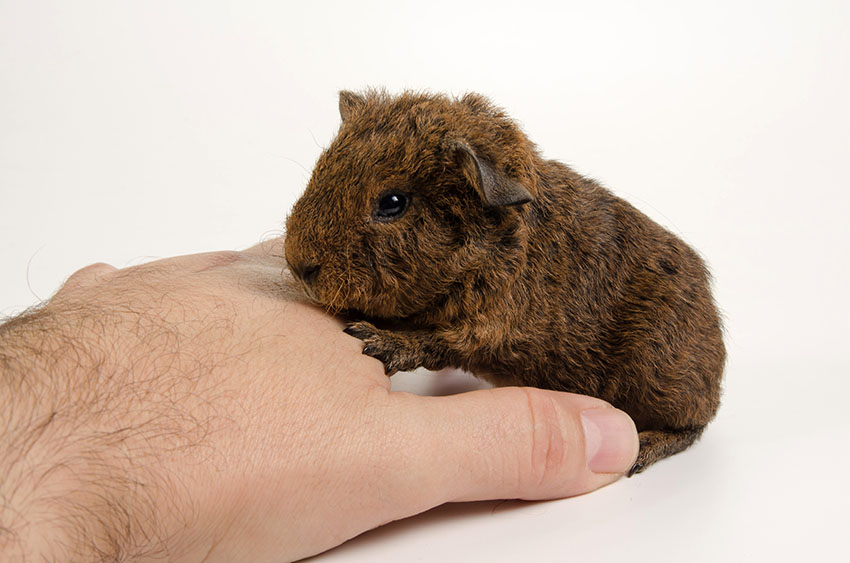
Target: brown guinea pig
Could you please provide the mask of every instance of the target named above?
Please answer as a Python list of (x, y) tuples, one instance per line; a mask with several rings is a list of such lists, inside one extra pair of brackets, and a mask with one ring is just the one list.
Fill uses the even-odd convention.
[(560, 162), (543, 159), (534, 145), (504, 112), (476, 93), (453, 99), (446, 96), (408, 92), (394, 97), (378, 90), (360, 94), (342, 91), (339, 103), (342, 122), (337, 136), (319, 158), (303, 197), (298, 200), (286, 222), (286, 260), (310, 298), (332, 311), (360, 319), (345, 330), (365, 342), (363, 352), (382, 361), (388, 374), (418, 368), (462, 367), (497, 385), (524, 385), (586, 394), (602, 398), (631, 415), (640, 433), (640, 454), (630, 474), (690, 446), (700, 435), (718, 409), (725, 355), (720, 319), (711, 294), (706, 266), (694, 250), (629, 204)]

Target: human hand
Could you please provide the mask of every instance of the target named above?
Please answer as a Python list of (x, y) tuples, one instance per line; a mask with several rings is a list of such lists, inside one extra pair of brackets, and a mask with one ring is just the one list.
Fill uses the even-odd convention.
[(632, 464), (639, 448), (633, 423), (625, 414), (594, 398), (537, 389), (501, 388), (436, 398), (393, 392), (379, 362), (361, 354), (362, 342), (343, 333), (341, 322), (302, 301), (286, 285), (278, 240), (242, 253), (213, 253), (172, 258), (121, 270), (98, 264), (78, 271), (42, 309), (0, 326), (0, 422), (5, 423), (0, 449), (0, 552), (66, 560), (105, 559), (191, 561), (270, 561), (298, 559), (329, 549), (364, 531), (447, 502), (505, 498), (548, 499), (585, 493), (618, 479)]

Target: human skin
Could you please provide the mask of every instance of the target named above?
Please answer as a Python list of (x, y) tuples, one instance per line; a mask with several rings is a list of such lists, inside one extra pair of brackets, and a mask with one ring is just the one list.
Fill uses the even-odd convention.
[(302, 300), (286, 283), (280, 239), (240, 252), (221, 252), (171, 258), (120, 270), (99, 263), (80, 270), (42, 307), (0, 326), (0, 557), (4, 560), (241, 561), (295, 560), (327, 550), (362, 532), (448, 502), (493, 499), (550, 499), (582, 494), (615, 481), (632, 465), (639, 447), (634, 425), (626, 414), (595, 398), (529, 388), (497, 388), (444, 397), (421, 397), (393, 391), (379, 361), (361, 354), (362, 342), (342, 332), (343, 323)]

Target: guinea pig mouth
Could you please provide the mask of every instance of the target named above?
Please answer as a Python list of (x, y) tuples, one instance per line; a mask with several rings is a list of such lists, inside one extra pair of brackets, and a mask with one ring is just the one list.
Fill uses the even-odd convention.
[(334, 314), (338, 314), (346, 308), (343, 304), (333, 302), (340, 297), (341, 291), (325, 288), (318, 280), (308, 281), (297, 275), (293, 275), (300, 285), (303, 293), (313, 304), (324, 309), (329, 313)]
[(298, 269), (294, 268), (291, 264), (287, 263), (289, 274), (293, 280), (299, 285), (304, 295), (311, 301), (318, 305), (324, 305), (313, 283), (308, 283), (299, 272)]
[(293, 268), (291, 264), (287, 264), (291, 275), (300, 286), (302, 293), (315, 305), (324, 309), (332, 315), (352, 313), (366, 314), (379, 318), (394, 318), (399, 316), (399, 303), (387, 291), (380, 291), (366, 283), (356, 283), (347, 276), (335, 277), (334, 272), (323, 269), (320, 274), (314, 277), (306, 276), (303, 268)]

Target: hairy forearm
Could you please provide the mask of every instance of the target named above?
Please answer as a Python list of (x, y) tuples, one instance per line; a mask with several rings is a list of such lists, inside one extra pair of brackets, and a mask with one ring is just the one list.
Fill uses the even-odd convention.
[[(67, 314), (57, 316), (51, 310), (39, 309), (10, 320), (0, 327), (0, 399), (3, 405), (0, 474), (0, 493), (2, 497), (2, 546), (4, 557), (23, 560), (71, 559), (75, 557), (91, 559), (95, 556), (87, 539), (106, 535), (88, 507), (92, 494), (88, 489), (89, 483), (108, 480), (102, 476), (96, 476), (99, 444), (81, 442), (77, 431), (79, 413), (85, 410), (79, 379), (79, 371), (93, 368), (92, 361), (83, 361), (84, 352), (81, 342), (74, 346), (75, 354), (69, 354), (70, 325), (62, 326), (72, 320)], [(103, 494), (103, 502), (113, 502), (107, 494)], [(113, 556), (102, 549), (104, 556)]]
[(0, 560), (114, 561), (135, 560), (141, 553), (141, 541), (151, 556), (156, 533), (145, 515), (150, 513), (150, 491), (158, 487), (153, 463), (145, 463), (145, 456), (138, 454), (144, 443), (145, 424), (136, 417), (123, 418), (131, 405), (116, 410), (116, 406), (127, 398), (116, 387), (115, 366), (110, 364), (105, 335), (118, 320), (102, 312), (96, 315), (72, 305), (48, 306), (0, 324), (0, 431)]

